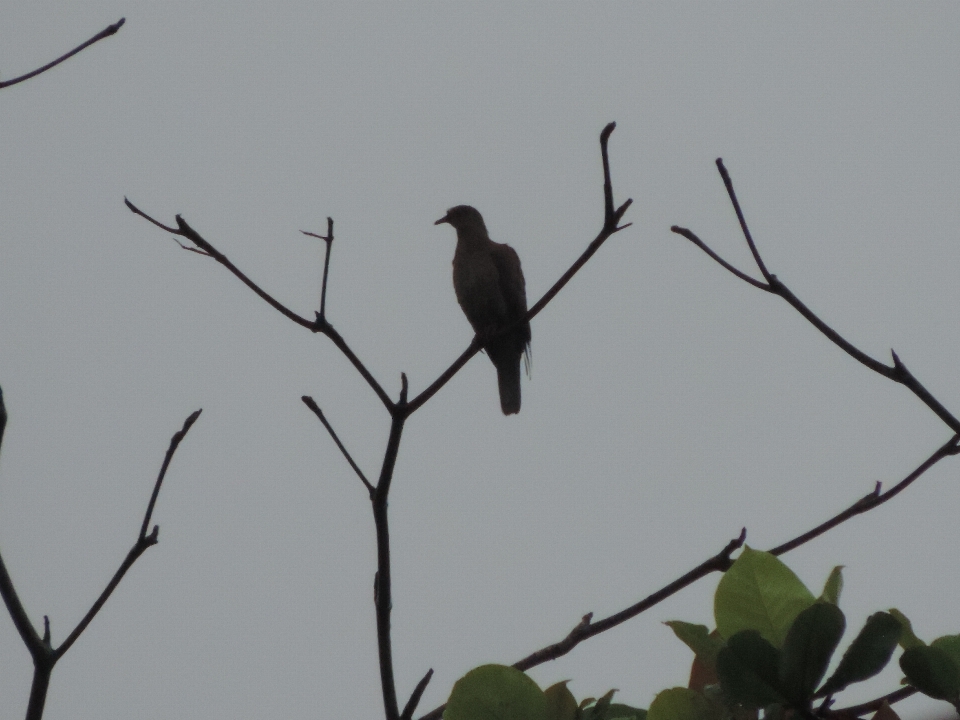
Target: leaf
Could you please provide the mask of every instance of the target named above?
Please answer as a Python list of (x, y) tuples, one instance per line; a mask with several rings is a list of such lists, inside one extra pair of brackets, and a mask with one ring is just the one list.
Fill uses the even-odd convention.
[(914, 634), (910, 620), (902, 613), (898, 609), (892, 608), (888, 612), (901, 623), (902, 629), (899, 641), (900, 646), (905, 650), (914, 647), (927, 645)]
[(950, 653), (942, 648), (930, 646), (917, 646), (905, 650), (900, 659), (900, 666), (907, 678), (908, 682), (924, 694), (934, 698), (956, 703), (960, 698), (960, 668), (954, 661)]
[(728, 639), (741, 630), (755, 630), (776, 647), (782, 646), (788, 630), (799, 613), (814, 603), (815, 598), (791, 570), (773, 555), (746, 547), (741, 554), (719, 582), (714, 601), (714, 609), (717, 628), (721, 636)]
[(547, 699), (536, 683), (525, 674), (511, 667), (491, 664), (473, 669), (455, 683), (444, 713), (444, 720), (548, 720)]
[(636, 708), (626, 705), (617, 703), (613, 703), (608, 708), (605, 720), (646, 720), (648, 712), (647, 710)]
[(838, 692), (855, 682), (860, 682), (877, 674), (887, 665), (900, 639), (903, 626), (899, 620), (890, 613), (878, 612), (868, 618), (863, 628), (845, 652), (836, 670), (816, 694), (824, 696)]
[(696, 654), (697, 658), (704, 662), (709, 666), (714, 666), (716, 654), (723, 645), (723, 641), (716, 633), (711, 634), (706, 626), (679, 621), (668, 621), (663, 624), (670, 627), (679, 639), (683, 642)]
[(709, 666), (700, 660), (699, 656), (695, 656), (691, 666), (688, 688), (695, 691), (704, 691), (709, 685), (716, 685), (719, 681), (716, 671), (715, 662)]
[(787, 634), (781, 653), (779, 684), (781, 690), (790, 701), (799, 704), (810, 700), (824, 675), (831, 658), (843, 634), (846, 625), (843, 613), (836, 605), (828, 602), (818, 601), (798, 615)]
[(837, 605), (843, 586), (842, 568), (845, 566), (839, 565), (833, 568), (824, 586), (823, 590), (819, 599)]
[(577, 720), (577, 716), (578, 706), (575, 698), (567, 686), (567, 681), (563, 681), (555, 684), (546, 689), (544, 693), (547, 703), (547, 716), (548, 720)]
[(744, 630), (733, 635), (717, 655), (717, 671), (724, 694), (730, 700), (752, 708), (762, 708), (775, 703), (783, 703), (787, 700), (778, 689), (780, 652), (756, 630)]
[(677, 687), (659, 692), (649, 707), (646, 720), (712, 720), (716, 716), (709, 703), (700, 693), (684, 688)]
[(604, 720), (608, 717), (607, 712), (611, 705), (612, 699), (617, 690), (613, 688), (595, 702), (597, 704), (583, 710), (582, 715), (582, 720)]
[(960, 635), (948, 635), (936, 639), (931, 642), (931, 646), (946, 651), (951, 657), (959, 669), (960, 667)]

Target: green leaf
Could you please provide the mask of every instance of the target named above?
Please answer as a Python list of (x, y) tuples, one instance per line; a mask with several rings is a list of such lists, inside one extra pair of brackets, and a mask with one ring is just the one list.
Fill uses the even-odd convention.
[(646, 716), (647, 720), (711, 720), (716, 716), (709, 702), (701, 694), (686, 688), (678, 687), (661, 691), (652, 702)]
[(954, 703), (960, 700), (960, 668), (954, 661), (950, 653), (942, 648), (930, 646), (917, 646), (905, 650), (900, 659), (900, 665), (909, 683), (928, 696)]
[(843, 586), (842, 568), (845, 566), (839, 565), (833, 568), (825, 584), (821, 595), (819, 599), (837, 605)]
[(455, 683), (444, 713), (444, 720), (548, 720), (547, 699), (535, 682), (522, 672), (511, 667), (491, 664), (473, 669)]
[(778, 689), (780, 657), (780, 652), (756, 630), (744, 630), (733, 635), (717, 655), (717, 671), (724, 694), (729, 700), (757, 709), (776, 703), (783, 703), (787, 700)]
[(878, 612), (868, 618), (863, 628), (845, 652), (836, 670), (819, 691), (817, 695), (828, 695), (841, 691), (849, 685), (872, 677), (880, 672), (888, 663), (900, 639), (903, 626), (899, 620), (890, 613)]
[(612, 699), (617, 690), (611, 688), (605, 695), (598, 699), (593, 706), (585, 709), (582, 714), (582, 720), (604, 720), (608, 717), (607, 712), (611, 705)]
[(616, 703), (612, 703), (608, 709), (606, 720), (646, 720), (648, 712), (647, 710), (636, 708), (627, 705)]
[(936, 639), (931, 642), (931, 647), (935, 647), (945, 651), (949, 654), (959, 669), (960, 667), (960, 635), (948, 635)]
[(712, 635), (706, 626), (679, 621), (668, 621), (664, 624), (670, 627), (679, 639), (687, 645), (696, 655), (698, 659), (709, 667), (715, 667), (716, 654), (724, 643), (718, 636)]
[(819, 601), (799, 613), (787, 634), (781, 653), (779, 686), (786, 697), (794, 703), (800, 704), (812, 699), (815, 690), (825, 674), (828, 664), (845, 630), (845, 619), (843, 613), (836, 605), (829, 602)]
[(914, 634), (910, 620), (902, 613), (898, 609), (892, 608), (888, 612), (899, 621), (902, 627), (899, 643), (904, 650), (914, 647), (927, 645), (921, 640)]
[(567, 687), (567, 681), (554, 684), (544, 691), (547, 702), (547, 716), (548, 720), (577, 720), (578, 705), (572, 693)]
[(815, 598), (791, 570), (773, 555), (746, 547), (741, 554), (719, 582), (714, 601), (714, 609), (717, 628), (721, 636), (728, 639), (741, 630), (755, 630), (776, 647), (781, 647), (791, 625), (799, 613), (814, 603)]

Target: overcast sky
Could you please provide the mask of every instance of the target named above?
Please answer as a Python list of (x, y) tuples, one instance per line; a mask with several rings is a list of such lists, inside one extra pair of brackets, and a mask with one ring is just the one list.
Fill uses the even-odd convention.
[[(511, 663), (563, 637), (588, 610), (601, 617), (637, 601), (718, 551), (746, 525), (751, 547), (770, 548), (821, 522), (882, 483), (895, 484), (952, 435), (910, 392), (868, 371), (831, 344), (784, 302), (736, 279), (668, 227), (689, 226), (732, 263), (757, 276), (713, 162), (723, 156), (767, 266), (825, 320), (867, 353), (888, 362), (890, 347), (947, 407), (960, 414), (960, 283), (960, 8), (955, 4), (449, 3), (7, 2), (0, 23), (0, 73), (7, 78), (34, 69), (125, 15), (122, 31), (50, 72), (0, 93), (0, 379), (9, 415), (0, 468), (0, 549), (35, 625), (48, 613), (58, 645), (91, 605), (133, 542), (168, 440), (192, 410), (205, 410), (173, 461), (155, 513), (161, 534), (54, 672), (45, 718), (229, 719), (382, 717), (373, 614), (374, 532), (365, 491), (300, 396), (313, 395), (368, 476), (377, 474), (389, 422), (377, 398), (330, 342), (285, 320), (214, 261), (189, 253), (122, 205), (124, 196), (167, 224), (178, 213), (277, 299), (307, 317), (318, 307), (322, 243), (299, 234), (336, 222), (327, 307), (330, 320), (394, 397), (403, 371), (416, 394), (448, 366), (472, 339), (451, 287), (454, 231), (432, 223), (455, 203), (481, 210), (493, 238), (515, 247), (533, 303), (596, 235), (603, 217), (598, 133), (612, 119), (611, 161), (617, 201), (633, 198), (628, 229), (614, 236), (532, 325), (534, 364), (518, 416), (501, 415), (493, 366), (479, 355), (407, 423), (391, 495), (394, 655), (401, 703), (429, 667), (436, 669), (420, 710), (435, 708), (467, 669), (488, 662)], [(833, 565), (846, 565), (842, 606), (853, 633), (872, 611), (898, 606), (925, 640), (960, 631), (956, 459), (946, 460), (895, 501), (784, 557), (816, 593)], [(578, 698), (619, 687), (621, 701), (646, 707), (658, 690), (686, 683), (691, 654), (661, 622), (679, 618), (711, 625), (715, 576), (530, 674), (543, 686), (568, 678)], [(0, 618), (0, 701), (13, 718), (25, 707), (33, 665), (11, 623)], [(843, 701), (867, 700), (898, 687), (898, 668)], [(930, 706), (914, 700), (897, 707), (913, 718)]]

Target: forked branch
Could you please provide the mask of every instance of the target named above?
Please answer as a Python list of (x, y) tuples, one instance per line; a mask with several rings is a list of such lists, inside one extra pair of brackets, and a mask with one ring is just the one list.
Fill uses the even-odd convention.
[[(44, 633), (42, 638), (34, 628), (17, 594), (12, 581), (3, 561), (0, 556), (0, 592), (9, 613), (25, 645), (33, 658), (35, 669), (26, 716), (27, 720), (41, 720), (51, 673), (55, 664), (70, 648), (92, 621), (135, 561), (150, 547), (158, 542), (159, 527), (155, 525), (150, 535), (146, 534), (162, 483), (175, 451), (202, 411), (198, 409), (186, 419), (181, 430), (173, 435), (152, 492), (137, 539), (118, 569), (104, 590), (79, 623), (59, 647), (53, 648), (51, 644), (49, 618), (44, 617)], [(6, 420), (6, 413), (0, 391), (0, 441)]]
[(700, 248), (723, 267), (742, 280), (758, 288), (782, 297), (829, 339), (853, 358), (875, 372), (906, 387), (931, 409), (954, 433), (960, 433), (960, 421), (953, 415), (918, 381), (901, 361), (895, 352), (891, 350), (893, 363), (889, 366), (873, 358), (856, 347), (828, 325), (798, 298), (773, 274), (768, 271), (751, 235), (728, 173), (722, 160), (718, 158), (716, 163), (736, 214), (746, 241), (765, 282), (758, 281), (725, 261), (694, 233), (688, 229), (677, 226), (671, 227), (671, 231), (688, 239)]

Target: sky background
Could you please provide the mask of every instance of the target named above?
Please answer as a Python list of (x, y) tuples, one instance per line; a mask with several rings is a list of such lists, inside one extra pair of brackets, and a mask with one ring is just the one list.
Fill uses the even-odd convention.
[[(29, 2), (6, 1), (0, 24), (0, 73), (7, 79), (42, 65), (125, 15), (122, 31), (46, 74), (0, 93), (0, 379), (9, 416), (0, 465), (0, 549), (35, 625), (48, 613), (57, 645), (87, 611), (133, 543), (169, 438), (197, 407), (205, 410), (174, 458), (155, 513), (161, 542), (145, 554), (54, 673), (45, 718), (246, 719), (293, 717), (382, 717), (373, 610), (374, 532), (365, 491), (300, 396), (313, 395), (367, 475), (376, 476), (389, 424), (380, 402), (332, 344), (281, 317), (214, 261), (180, 250), (170, 237), (124, 208), (123, 196), (168, 225), (178, 213), (273, 296), (306, 317), (318, 308), (322, 242), (300, 235), (336, 223), (327, 305), (330, 320), (394, 398), (405, 371), (416, 394), (453, 362), (472, 337), (452, 290), (453, 231), (432, 223), (455, 203), (478, 207), (494, 239), (512, 245), (521, 257), (532, 304), (596, 236), (603, 218), (599, 131), (615, 119), (610, 154), (617, 202), (631, 197), (630, 228), (614, 236), (533, 323), (533, 370), (518, 417), (501, 416), (493, 366), (478, 355), (407, 423), (390, 498), (394, 568), (394, 657), (401, 704), (428, 668), (436, 670), (420, 711), (433, 709), (466, 670), (489, 661), (509, 664), (565, 636), (586, 611), (602, 617), (632, 604), (714, 554), (746, 526), (751, 547), (768, 549), (816, 525), (874, 488), (898, 482), (951, 436), (948, 428), (910, 393), (845, 356), (785, 303), (736, 279), (668, 228), (688, 226), (737, 266), (757, 277), (713, 161), (723, 156), (769, 270), (850, 341), (885, 362), (891, 349), (952, 412), (959, 413), (960, 267), (960, 6), (950, 3), (575, 3)], [(783, 558), (817, 594), (833, 565), (846, 565), (842, 604), (852, 634), (874, 610), (899, 607), (925, 640), (960, 631), (956, 459), (947, 459), (897, 499)], [(692, 655), (661, 622), (678, 618), (712, 625), (713, 576), (531, 674), (543, 686), (568, 678), (578, 698), (618, 688), (621, 701), (646, 707), (660, 689), (685, 684)], [(0, 699), (10, 718), (23, 714), (33, 666), (10, 621), (0, 624)], [(901, 674), (895, 666), (844, 705), (895, 690)], [(915, 700), (897, 706), (909, 718), (948, 708)]]

